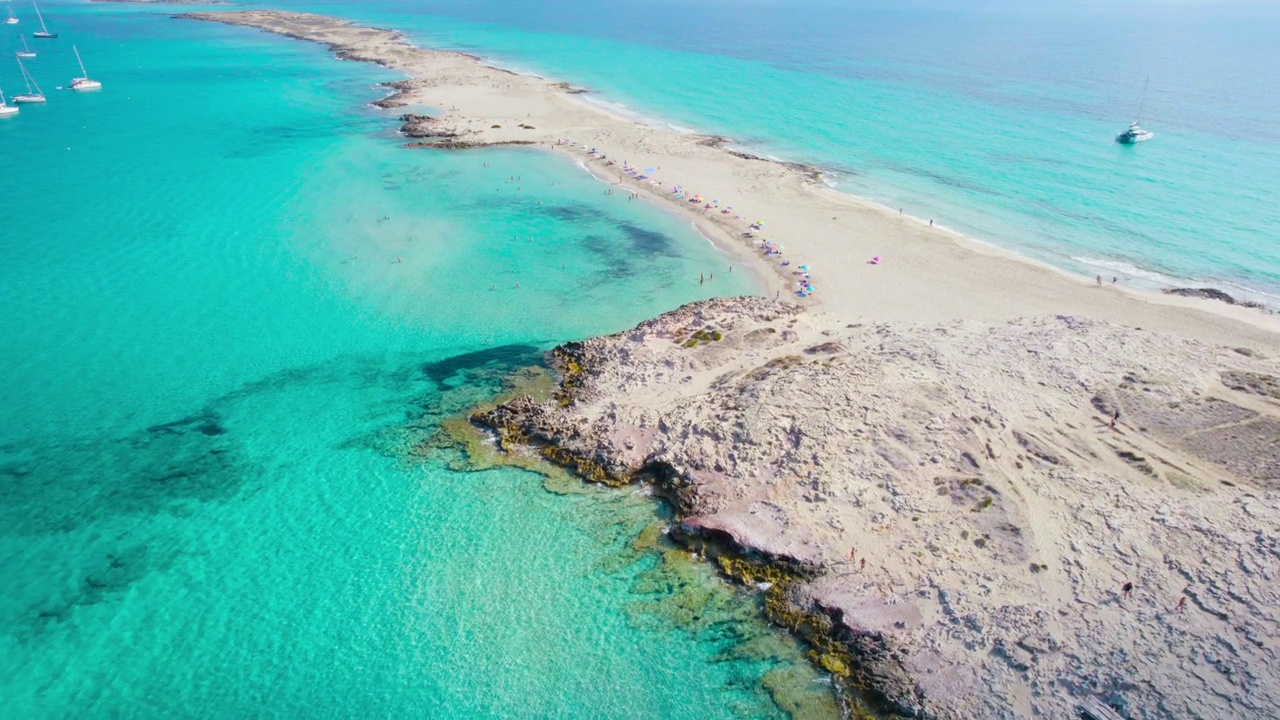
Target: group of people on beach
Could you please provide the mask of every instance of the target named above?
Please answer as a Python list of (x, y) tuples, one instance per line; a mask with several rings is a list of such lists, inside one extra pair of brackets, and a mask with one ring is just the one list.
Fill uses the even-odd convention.
[[(670, 196), (676, 200), (682, 200), (699, 208), (705, 213), (725, 216), (723, 220), (743, 221), (744, 217), (731, 206), (722, 206), (718, 199), (708, 199), (698, 194), (689, 194), (681, 184), (670, 185)], [(661, 166), (642, 169), (623, 160), (619, 182), (625, 177), (637, 183), (648, 183), (654, 192), (663, 185), (662, 181), (651, 177), (651, 174), (661, 170)], [(803, 265), (792, 272), (796, 286), (794, 293), (798, 297), (808, 297), (814, 293), (809, 266)], [(597, 147), (579, 144), (569, 138), (561, 138), (555, 143), (559, 146), (577, 148), (589, 156), (605, 162), (605, 166), (616, 166), (615, 161)], [(760, 237), (762, 243), (760, 249), (766, 258), (780, 258), (783, 254), (783, 245)], [(764, 222), (754, 220), (743, 233), (744, 238), (755, 238), (763, 231)], [(640, 194), (636, 191), (628, 191), (628, 201), (637, 199)], [(699, 285), (705, 284), (709, 277), (705, 273), (700, 275)], [(788, 259), (779, 264), (784, 268), (792, 265)], [(613, 190), (609, 189), (605, 193), (612, 196)]]

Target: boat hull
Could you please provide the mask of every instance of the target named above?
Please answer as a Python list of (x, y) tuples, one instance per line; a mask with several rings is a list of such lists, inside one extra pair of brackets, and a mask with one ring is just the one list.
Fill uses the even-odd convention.
[(69, 87), (69, 89), (77, 91), (93, 91), (102, 89), (102, 85), (99, 81), (85, 80), (75, 80)]
[(1130, 145), (1149, 140), (1154, 137), (1154, 133), (1147, 132), (1139, 135), (1122, 134), (1116, 138), (1116, 142), (1121, 144)]
[(26, 104), (45, 103), (47, 100), (44, 95), (28, 94), (26, 95), (17, 95), (12, 97), (11, 100), (16, 104)]
[(36, 57), (36, 53), (32, 52), (20, 52), (22, 51), (16, 53), (16, 56), (20, 58), (32, 58)]
[(0, 117), (8, 117), (17, 114), (20, 110), (16, 107), (0, 106)]
[(47, 39), (54, 39), (58, 38), (58, 35), (54, 33), (47, 33), (37, 32), (32, 34), (32, 38)]

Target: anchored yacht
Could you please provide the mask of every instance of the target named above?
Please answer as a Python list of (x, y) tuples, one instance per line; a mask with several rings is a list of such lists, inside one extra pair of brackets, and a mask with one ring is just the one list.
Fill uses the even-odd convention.
[(59, 36), (55, 33), (50, 33), (47, 28), (43, 20), (42, 14), (40, 12), (37, 4), (33, 1), (33, 7), (35, 10), (41, 26), (41, 30), (33, 33), (33, 38), (48, 39), (53, 39)]
[(0, 93), (0, 117), (7, 117), (19, 113), (19, 108), (15, 107), (11, 107), (6, 104), (2, 90)]
[(1133, 144), (1154, 138), (1154, 133), (1144, 129), (1140, 125), (1141, 116), (1145, 107), (1145, 103), (1149, 81), (1149, 75), (1144, 86), (1144, 87), (1137, 118), (1130, 124), (1128, 128), (1116, 137), (1116, 142), (1123, 144)]
[(20, 59), (17, 60), (27, 89), (27, 93), (14, 96), (12, 99), (15, 104), (22, 104), (45, 103), (46, 99), (41, 89), (25, 67)]
[(77, 77), (72, 79), (69, 86), (71, 90), (83, 91), (100, 89), (102, 86), (101, 82), (88, 78), (86, 70), (75, 46), (73, 44), (73, 49), (83, 75), (82, 77)]

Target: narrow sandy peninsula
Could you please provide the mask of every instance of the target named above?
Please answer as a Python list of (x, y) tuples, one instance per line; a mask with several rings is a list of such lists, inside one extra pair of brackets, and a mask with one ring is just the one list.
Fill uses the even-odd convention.
[[(567, 344), (552, 353), (560, 388), (550, 401), (517, 398), (471, 417), (513, 459), (549, 461), (599, 483), (648, 482), (677, 509), (670, 536), (761, 593), (771, 618), (809, 640), (814, 661), (832, 673), (842, 691), (870, 701), (879, 714), (927, 718), (1076, 718), (1084, 707), (1094, 718), (1261, 718), (1280, 710), (1280, 324), (1263, 312), (1209, 300), (1132, 292), (1059, 273), (829, 190), (812, 170), (737, 153), (728, 140), (637, 124), (597, 107), (563, 84), (493, 68), (468, 55), (412, 47), (397, 33), (320, 16), (266, 10), (179, 16), (249, 26), (328, 45), (341, 57), (393, 67), (408, 75), (380, 105), (447, 108), (443, 117), (405, 116), (414, 145), (451, 149), (506, 144), (536, 145), (575, 157), (600, 178), (682, 211), (770, 287), (764, 297), (697, 302), (617, 335)], [(786, 247), (782, 255), (765, 254), (765, 239)]]

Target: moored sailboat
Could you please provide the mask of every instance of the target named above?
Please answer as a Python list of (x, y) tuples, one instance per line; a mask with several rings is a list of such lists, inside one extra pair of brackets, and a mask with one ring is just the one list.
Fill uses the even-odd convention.
[(18, 18), (14, 14), (10, 7), (8, 10), (8, 17), (4, 21), (5, 24), (12, 25), (18, 24), (19, 22)]
[(1144, 86), (1141, 102), (1137, 117), (1134, 122), (1131, 123), (1128, 128), (1116, 137), (1116, 142), (1123, 144), (1132, 144), (1148, 140), (1154, 137), (1154, 133), (1144, 129), (1140, 125), (1142, 113), (1145, 107), (1145, 102), (1150, 78), (1148, 76)]
[(6, 104), (2, 90), (0, 90), (0, 117), (4, 117), (11, 116), (19, 112), (19, 108), (15, 107), (11, 107)]
[(89, 78), (77, 49), (73, 44), (73, 52), (74, 52), (83, 75), (72, 79), (69, 86), (71, 90), (83, 91), (100, 89), (102, 86), (101, 82)]
[(33, 0), (33, 7), (35, 10), (41, 26), (41, 30), (33, 33), (33, 37), (44, 39), (53, 39), (58, 37), (57, 34), (49, 32), (37, 5)]
[(30, 49), (23, 35), (19, 35), (23, 46), (23, 50), (16, 51), (16, 56), (20, 58), (32, 58), (36, 57), (36, 53)]
[(42, 103), (46, 102), (46, 98), (36, 82), (29, 72), (25, 67), (20, 59), (17, 60), (27, 89), (27, 93), (14, 96), (12, 99), (15, 104), (23, 104)]

